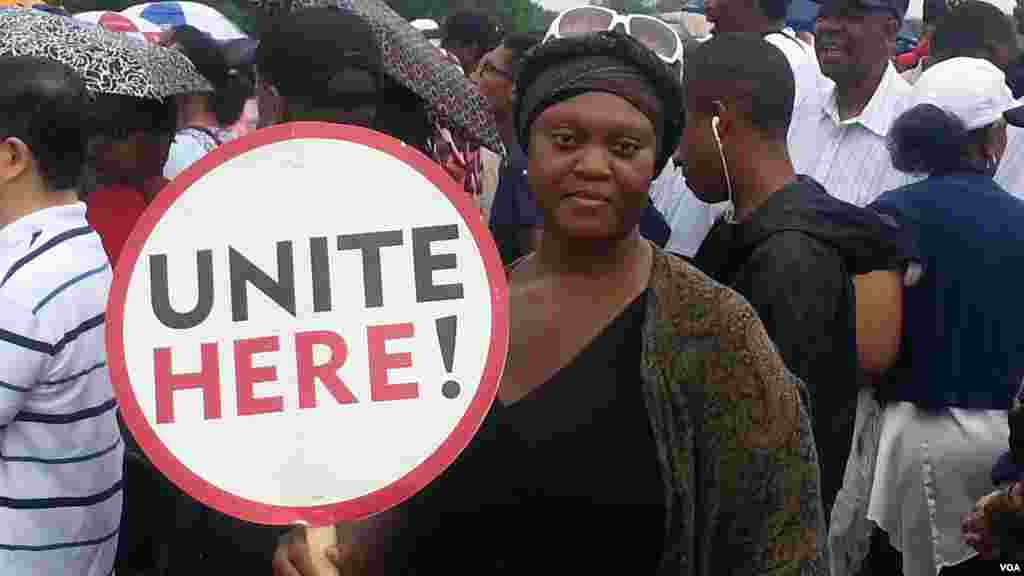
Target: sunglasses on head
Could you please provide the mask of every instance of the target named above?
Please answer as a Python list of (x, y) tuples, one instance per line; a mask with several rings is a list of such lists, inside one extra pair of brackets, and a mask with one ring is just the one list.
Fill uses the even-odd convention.
[(577, 36), (597, 32), (614, 30), (621, 26), (623, 31), (645, 45), (669, 65), (681, 62), (683, 55), (683, 44), (677, 32), (660, 19), (651, 16), (635, 14), (621, 15), (615, 11), (607, 8), (594, 6), (583, 6), (562, 11), (552, 23), (544, 40)]

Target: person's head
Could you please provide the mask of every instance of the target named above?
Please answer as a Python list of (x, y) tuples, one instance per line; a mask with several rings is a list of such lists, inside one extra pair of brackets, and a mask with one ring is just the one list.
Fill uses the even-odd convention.
[(269, 125), (293, 121), (318, 121), (371, 126), (377, 114), (377, 101), (382, 77), (381, 52), (377, 39), (367, 22), (352, 12), (337, 8), (325, 7), (299, 10), (275, 20), (269, 30), (261, 37), (256, 56), (259, 104), (262, 122)]
[(545, 42), (530, 52), (517, 79), (514, 121), (518, 137), (528, 156), (528, 184), (545, 219), (545, 231), (571, 241), (615, 242), (634, 233), (647, 203), (649, 186), (674, 151), (680, 130), (678, 109), (683, 95), (677, 78), (657, 55), (632, 38), (619, 32), (604, 32)]
[(215, 92), (184, 95), (177, 97), (179, 112), (179, 129), (194, 123), (192, 116), (198, 113), (213, 114), (220, 126), (229, 126), (235, 124), (241, 116), (245, 102), (252, 93), (253, 88), (246, 76), (229, 67), (226, 56), (221, 46), (213, 39), (193, 26), (183, 25), (167, 31), (161, 38), (161, 43), (167, 46), (176, 48), (186, 55), (195, 66), (198, 72), (213, 85)]
[(482, 94), (488, 99), (497, 117), (506, 118), (511, 115), (515, 94), (515, 80), (526, 53), (540, 42), (540, 38), (534, 35), (524, 34), (511, 34), (505, 38), (498, 47), (484, 55), (472, 76), (479, 87)]
[(915, 85), (911, 97), (911, 107), (894, 121), (889, 133), (889, 147), (894, 167), (903, 172), (914, 174), (940, 174), (963, 170), (973, 170), (993, 175), (1005, 151), (1007, 123), (1024, 126), (1024, 109), (1013, 98), (1002, 71), (985, 59), (959, 57), (946, 60), (927, 69)]
[(790, 0), (706, 0), (704, 5), (706, 18), (713, 26), (712, 32), (716, 34), (742, 32), (762, 32), (772, 26), (781, 28), (781, 24), (785, 19)]
[(67, 65), (36, 57), (21, 56), (17, 57), (0, 57), (0, 98), (0, 228), (26, 214), (48, 206), (56, 194), (76, 189), (80, 184), (86, 160), (88, 129), (86, 115), (89, 97), (82, 79)]
[(792, 116), (795, 87), (792, 71), (784, 54), (757, 34), (725, 34), (716, 36), (699, 46), (686, 62), (686, 118), (684, 134), (687, 182), (697, 197), (707, 202), (727, 201), (734, 175), (726, 172), (739, 166), (739, 160), (749, 155), (750, 151), (773, 145), (785, 151), (787, 134)]
[(120, 183), (137, 186), (152, 179), (161, 177), (177, 125), (177, 107), (173, 100), (162, 101), (115, 95), (101, 94), (96, 96), (89, 108), (89, 115), (92, 128), (90, 143), (90, 156), (98, 181), (102, 183)]
[(823, 73), (841, 87), (874, 78), (880, 79), (895, 52), (896, 37), (908, 7), (908, 0), (825, 0), (816, 19), (815, 38), (815, 48)]
[(441, 47), (455, 55), (459, 60), (467, 74), (471, 74), (476, 68), (481, 58), (501, 42), (502, 33), (497, 23), (485, 13), (473, 11), (460, 11), (448, 17), (443, 25)]
[(302, 9), (273, 20), (261, 40), (256, 53), (260, 123), (264, 126), (294, 121), (319, 121), (368, 127), (388, 134), (424, 151), (432, 130), (422, 99), (387, 76), (383, 70), (381, 49), (375, 33), (364, 19), (350, 11), (334, 7)]
[(931, 65), (954, 57), (984, 58), (1005, 71), (1017, 54), (1017, 40), (1014, 26), (1011, 20), (995, 6), (982, 0), (962, 0), (949, 7), (947, 13), (938, 19), (931, 40), (929, 51)]

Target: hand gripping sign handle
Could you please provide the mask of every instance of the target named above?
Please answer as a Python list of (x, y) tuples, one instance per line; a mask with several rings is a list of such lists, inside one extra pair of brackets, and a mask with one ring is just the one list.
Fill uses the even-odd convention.
[(326, 553), (327, 548), (338, 544), (338, 535), (335, 526), (325, 527), (304, 527), (306, 542), (312, 562), (316, 569), (315, 576), (340, 576), (339, 570), (332, 561), (327, 558)]

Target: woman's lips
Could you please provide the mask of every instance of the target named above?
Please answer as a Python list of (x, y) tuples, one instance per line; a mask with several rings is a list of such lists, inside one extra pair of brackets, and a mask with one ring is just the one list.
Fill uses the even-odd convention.
[(568, 195), (565, 199), (586, 205), (599, 205), (610, 204), (610, 198), (604, 195), (590, 191), (580, 191)]

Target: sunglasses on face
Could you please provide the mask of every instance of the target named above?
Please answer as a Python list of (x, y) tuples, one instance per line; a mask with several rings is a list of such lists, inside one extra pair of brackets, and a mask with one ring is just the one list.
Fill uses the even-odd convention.
[(624, 32), (639, 41), (655, 53), (665, 62), (671, 65), (681, 62), (683, 54), (683, 45), (678, 33), (662, 20), (651, 16), (634, 14), (622, 15), (611, 9), (595, 6), (583, 6), (564, 11), (558, 15), (551, 25), (545, 39), (570, 37), (604, 31), (611, 31), (621, 26)]

